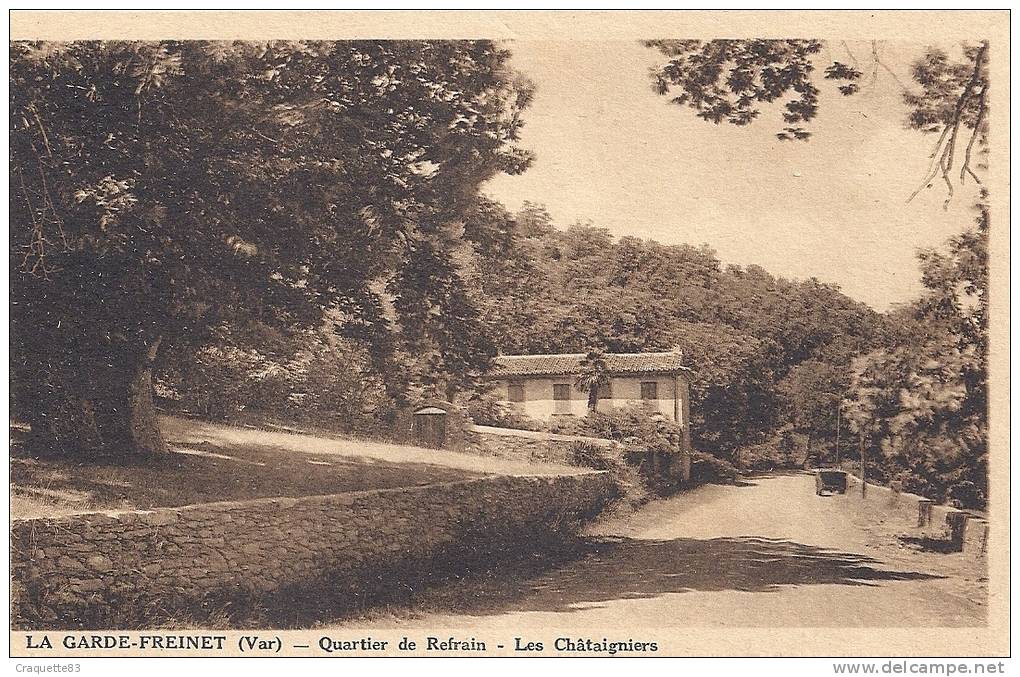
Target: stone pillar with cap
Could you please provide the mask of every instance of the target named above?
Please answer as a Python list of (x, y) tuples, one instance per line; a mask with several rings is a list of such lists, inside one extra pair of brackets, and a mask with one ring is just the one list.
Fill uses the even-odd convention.
[(918, 502), (918, 527), (925, 527), (931, 524), (934, 501), (930, 499), (921, 498)]

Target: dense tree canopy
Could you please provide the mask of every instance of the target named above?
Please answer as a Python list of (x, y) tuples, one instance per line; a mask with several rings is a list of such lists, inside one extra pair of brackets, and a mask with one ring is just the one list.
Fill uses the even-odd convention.
[[(850, 372), (845, 365), (837, 365), (817, 359), (809, 359), (795, 366), (777, 386), (781, 398), (793, 429), (806, 435), (808, 443), (807, 454), (814, 454), (810, 443), (815, 440), (825, 440), (834, 444), (838, 426), (841, 422), (840, 408), (849, 388)], [(823, 450), (818, 456), (829, 456)]]
[(195, 341), (204, 330), (240, 315), (283, 326), (315, 325), (327, 309), (339, 316), (341, 332), (370, 338), (379, 365), (404, 341), (429, 340), (442, 356), (432, 367), (461, 373), (486, 357), (485, 346), (452, 342), (450, 335), (470, 336), (473, 315), (451, 264), (461, 215), (472, 204), (479, 184), (498, 172), (522, 172), (530, 156), (515, 145), (530, 87), (507, 67), (509, 53), (486, 41), (241, 43), (149, 42), (12, 43), (11, 48), (11, 258), (17, 404), (52, 446), (105, 452), (156, 451), (162, 447), (153, 416), (145, 414), (150, 368), (164, 342)]
[(590, 346), (602, 346), (608, 352), (680, 349), (691, 369), (692, 433), (698, 448), (727, 458), (741, 446), (764, 440), (788, 419), (777, 385), (801, 362), (817, 361), (848, 375), (853, 356), (884, 344), (885, 320), (872, 309), (843, 295), (836, 287), (813, 280), (797, 281), (774, 277), (758, 266), (723, 266), (710, 248), (667, 244), (630, 237), (614, 238), (604, 229), (580, 224), (559, 231), (535, 204), (515, 214), (488, 201), (473, 214), (476, 230), (499, 234), (499, 247), (477, 247), (477, 267), (485, 273), (471, 277), (481, 285), (484, 311), (482, 320), (499, 348), (506, 353), (586, 352)]
[[(988, 366), (988, 195), (981, 189), (977, 223), (949, 241), (947, 254), (927, 249), (919, 254), (925, 294), (907, 309), (889, 315), (889, 325), (896, 329), (888, 333), (884, 345), (856, 359), (847, 391), (849, 416), (881, 474), (919, 492), (971, 506), (983, 506), (987, 500)], [(816, 40), (662, 40), (645, 43), (668, 59), (653, 72), (654, 86), (664, 95), (680, 90), (670, 101), (693, 108), (702, 119), (744, 125), (756, 119), (761, 104), (784, 100), (786, 126), (777, 136), (782, 140), (811, 138), (804, 126), (817, 114), (819, 89), (813, 80), (823, 43)], [(902, 89), (906, 127), (937, 137), (927, 171), (910, 200), (938, 179), (946, 186), (946, 206), (958, 187), (969, 180), (982, 185), (989, 140), (989, 42), (964, 43), (956, 59), (937, 47), (925, 50), (911, 65), (911, 86)], [(826, 366), (804, 362), (790, 373), (781, 388), (798, 425), (817, 432), (817, 417), (828, 397), (825, 392), (848, 381), (845, 375), (827, 374)], [(843, 42), (851, 63), (829, 62), (824, 77), (841, 83), (838, 91), (847, 96), (857, 93), (862, 75), (857, 58)], [(881, 67), (892, 74), (872, 42), (873, 78)], [(841, 341), (844, 354), (854, 355), (854, 347)]]
[(989, 218), (987, 207), (979, 206), (975, 227), (950, 240), (946, 253), (923, 251), (920, 256), (925, 294), (905, 312), (903, 327), (891, 347), (866, 354), (855, 361), (849, 407), (854, 427), (867, 437), (884, 474), (912, 490), (941, 499), (952, 499), (972, 508), (985, 505), (988, 495), (988, 290), (987, 245)]

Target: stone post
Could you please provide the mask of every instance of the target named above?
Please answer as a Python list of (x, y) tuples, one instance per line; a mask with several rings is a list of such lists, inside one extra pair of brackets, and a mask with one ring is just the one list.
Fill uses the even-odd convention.
[(967, 522), (969, 517), (967, 513), (958, 510), (949, 512), (946, 517), (946, 521), (949, 531), (949, 537), (954, 551), (959, 552), (963, 550), (964, 540), (966, 532)]
[(967, 525), (963, 546), (963, 551), (978, 554), (986, 554), (989, 531), (989, 526), (986, 521), (979, 519), (969, 519)]
[(918, 501), (918, 527), (925, 527), (931, 525), (932, 516), (932, 512), (934, 501), (923, 498)]

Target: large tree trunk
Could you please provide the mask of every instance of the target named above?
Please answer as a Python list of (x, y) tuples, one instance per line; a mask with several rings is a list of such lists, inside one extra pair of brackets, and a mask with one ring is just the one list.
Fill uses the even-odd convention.
[(59, 275), (50, 280), (30, 275), (20, 277), (12, 312), (12, 364), (18, 414), (30, 422), (33, 434), (28, 442), (38, 453), (85, 457), (148, 458), (168, 451), (158, 428), (154, 404), (152, 371), (167, 318), (170, 282), (162, 267), (139, 261), (133, 253), (99, 256), (84, 250), (63, 258)]
[(162, 340), (158, 338), (146, 344), (117, 352), (115, 356), (109, 353), (78, 356), (78, 373), (65, 372), (59, 384), (52, 381), (46, 392), (41, 392), (35, 415), (30, 418), (33, 432), (32, 444), (43, 453), (61, 455), (77, 455), (93, 458), (143, 459), (158, 456), (168, 451), (159, 428), (153, 396), (152, 366)]
[(153, 396), (153, 386), (152, 369), (162, 339), (158, 338), (145, 350), (143, 358), (135, 368), (127, 386), (127, 405), (124, 412), (125, 420), (122, 425), (126, 433), (126, 451), (135, 455), (153, 455), (165, 453), (168, 449), (159, 428)]
[(135, 457), (145, 457), (158, 455), (167, 452), (167, 447), (159, 429), (153, 397), (152, 369), (161, 341), (160, 337), (132, 353), (122, 370), (115, 370), (110, 381), (113, 387), (99, 393), (105, 401), (97, 401), (94, 406), (96, 413), (94, 434), (99, 444), (93, 451), (102, 456)]

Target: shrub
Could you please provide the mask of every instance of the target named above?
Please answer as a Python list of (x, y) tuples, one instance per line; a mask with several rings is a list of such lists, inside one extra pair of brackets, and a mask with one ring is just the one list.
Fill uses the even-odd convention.
[[(642, 486), (644, 493), (668, 495), (682, 488), (680, 454), (683, 443), (683, 430), (677, 423), (652, 415), (642, 406), (628, 406), (599, 412), (555, 426), (553, 432), (599, 437), (616, 441), (625, 446), (619, 463), (628, 467)], [(737, 470), (731, 463), (707, 453), (693, 451), (689, 487), (705, 483), (734, 483), (737, 476)], [(607, 451), (578, 447), (574, 451), (578, 464), (591, 468), (604, 461)]]
[(641, 446), (645, 451), (674, 454), (682, 450), (683, 438), (682, 428), (676, 423), (663, 418), (654, 416), (641, 406), (632, 405), (592, 413), (576, 421), (573, 427), (577, 434), (599, 437)]
[(174, 371), (165, 374), (157, 386), (157, 392), (183, 410), (200, 416), (208, 420), (228, 420), (237, 414), (255, 407), (262, 407), (268, 410), (282, 410), (286, 405), (289, 392), (285, 367), (256, 349), (227, 345), (209, 345), (197, 349)]
[(366, 350), (350, 342), (334, 340), (327, 342), (310, 341), (286, 366), (288, 394), (284, 410), (290, 420), (307, 423), (350, 434), (373, 436), (389, 432), (389, 425), (396, 413), (396, 404), (386, 391), (384, 380), (370, 369), (370, 361)]
[(610, 447), (584, 441), (575, 441), (570, 444), (569, 458), (572, 464), (597, 470), (618, 470), (624, 465), (619, 455)]
[(951, 485), (948, 491), (948, 497), (951, 503), (957, 507), (964, 508), (983, 508), (986, 503), (986, 498), (982, 489), (977, 483), (967, 480)]
[(388, 432), (387, 423), (392, 419), (396, 404), (387, 392), (382, 378), (373, 372), (367, 351), (358, 343), (333, 336), (322, 330), (299, 332), (275, 340), (245, 341), (224, 331), (224, 336), (217, 336), (206, 345), (190, 347), (167, 359), (155, 387), (163, 405), (210, 420), (239, 422), (254, 418), (280, 422), (306, 424), (341, 433), (373, 436)]
[(737, 470), (733, 465), (726, 461), (710, 454), (694, 450), (692, 454), (691, 473), (691, 483), (695, 485), (707, 483), (720, 483), (731, 484), (735, 482), (737, 477)]
[(805, 450), (807, 442), (806, 436), (793, 432), (790, 428), (781, 430), (775, 435), (763, 443), (741, 449), (738, 454), (737, 461), (741, 468), (749, 470), (768, 471), (778, 469), (803, 467), (805, 459)]
[(573, 464), (598, 470), (611, 472), (616, 483), (620, 495), (630, 508), (637, 508), (649, 501), (651, 497), (648, 484), (645, 477), (639, 472), (639, 468), (633, 457), (623, 447), (616, 445), (604, 445), (583, 441), (575, 441), (571, 445), (569, 458)]
[(546, 427), (540, 422), (516, 412), (508, 405), (489, 393), (474, 395), (466, 404), (468, 414), (475, 424), (482, 425), (533, 431), (543, 431)]
[[(682, 466), (683, 430), (677, 423), (653, 415), (641, 406), (628, 406), (591, 414), (584, 418), (573, 421), (570, 427), (562, 426), (556, 431), (611, 439), (623, 444), (622, 461), (637, 477), (645, 492), (666, 496), (682, 488)], [(733, 483), (737, 472), (730, 463), (705, 454), (695, 454), (694, 460), (701, 459), (696, 467), (692, 464), (691, 478), (688, 486), (709, 482)], [(582, 451), (579, 455), (589, 454), (599, 458), (594, 452)], [(591, 467), (592, 459), (587, 457), (585, 465)]]

